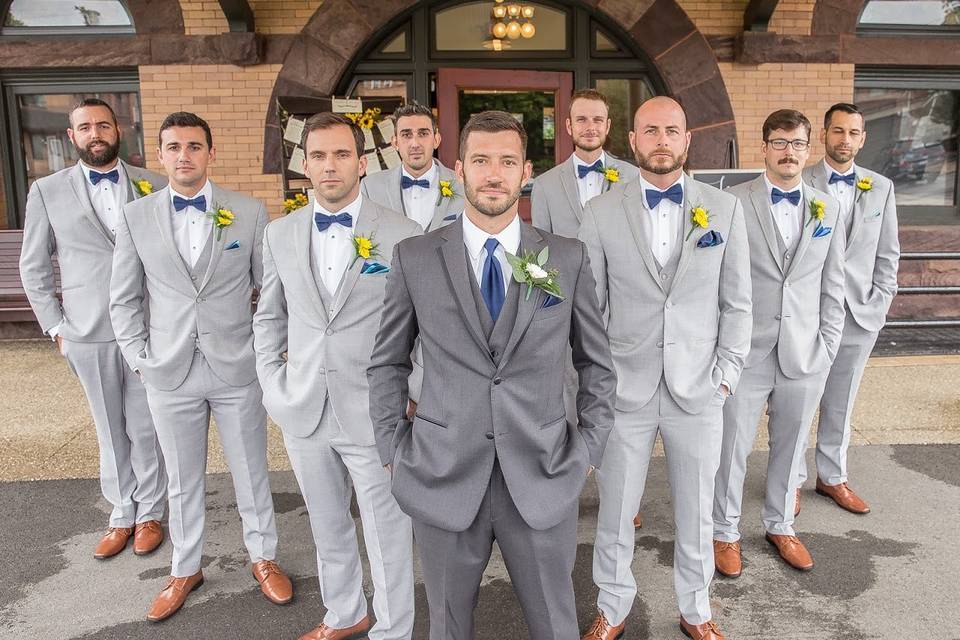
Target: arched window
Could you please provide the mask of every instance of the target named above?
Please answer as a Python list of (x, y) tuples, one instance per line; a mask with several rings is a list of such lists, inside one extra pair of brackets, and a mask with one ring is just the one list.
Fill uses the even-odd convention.
[(858, 32), (865, 34), (872, 33), (906, 35), (913, 33), (925, 35), (940, 33), (947, 35), (956, 35), (960, 30), (960, 0), (867, 0), (858, 20)]
[(13, 0), (9, 2), (0, 2), (0, 6), (7, 5), (0, 28), (0, 34), (6, 36), (27, 35), (34, 36), (38, 35), (123, 34), (134, 33), (134, 26), (132, 18), (124, 2), (117, 0)]

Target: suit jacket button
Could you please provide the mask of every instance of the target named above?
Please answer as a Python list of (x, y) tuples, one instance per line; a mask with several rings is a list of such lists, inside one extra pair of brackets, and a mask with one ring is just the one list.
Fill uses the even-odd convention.
[(195, 333), (191, 333), (189, 337), (193, 339), (195, 339), (197, 338), (197, 334)]
[(778, 314), (774, 316), (776, 320), (781, 320), (781, 316), (782, 315)]
[(485, 435), (488, 440), (493, 440), (494, 438), (494, 433), (492, 432), (487, 432)]
[(659, 348), (663, 348), (664, 344), (663, 342), (657, 342), (656, 345)]
[(494, 385), (497, 385), (501, 384), (503, 378), (497, 377), (493, 380)]
[(330, 336), (334, 334), (334, 330), (328, 328), (325, 332), (326, 336)]

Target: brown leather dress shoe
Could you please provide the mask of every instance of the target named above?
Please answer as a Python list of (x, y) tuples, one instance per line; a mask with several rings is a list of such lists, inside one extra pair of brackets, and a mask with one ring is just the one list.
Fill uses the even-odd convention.
[(164, 537), (163, 528), (158, 520), (150, 520), (136, 525), (134, 536), (134, 553), (139, 556), (151, 554), (154, 551), (162, 544)]
[(796, 569), (802, 571), (807, 571), (812, 569), (814, 564), (811, 556), (801, 541), (796, 536), (780, 535), (766, 533), (766, 540), (777, 548), (780, 556), (787, 564)]
[(859, 514), (866, 514), (870, 512), (870, 507), (854, 492), (849, 487), (847, 483), (842, 483), (838, 485), (828, 485), (824, 483), (818, 478), (816, 484), (816, 493), (830, 498), (840, 507), (852, 513)]
[(105, 559), (116, 555), (123, 551), (126, 546), (129, 539), (134, 532), (134, 528), (121, 528), (111, 527), (98, 543), (94, 551), (94, 557), (97, 559)]
[(800, 513), (801, 509), (801, 490), (799, 487), (796, 491), (795, 507), (794, 514), (795, 519)]
[(252, 573), (260, 585), (262, 592), (266, 598), (275, 604), (281, 605), (289, 603), (293, 596), (293, 589), (291, 581), (275, 562), (271, 560), (262, 560), (253, 564)]
[(688, 637), (694, 640), (724, 640), (725, 636), (721, 633), (716, 623), (712, 620), (702, 624), (694, 625), (687, 623), (681, 616), (680, 621), (681, 631)]
[(175, 577), (171, 576), (166, 586), (155, 599), (147, 615), (147, 619), (152, 622), (158, 622), (170, 617), (181, 608), (190, 592), (203, 584), (203, 575), (201, 570), (188, 577)]
[(625, 622), (618, 625), (611, 625), (605, 617), (603, 612), (598, 610), (597, 615), (588, 629), (580, 640), (615, 640), (621, 637), (624, 632)]
[(633, 522), (635, 529), (639, 529), (642, 528), (642, 517), (640, 513), (639, 513), (634, 517)]
[(740, 542), (734, 542), (730, 543), (714, 540), (713, 542), (716, 571), (722, 575), (729, 578), (738, 578), (741, 574), (742, 568)]
[(370, 627), (369, 616), (364, 616), (358, 623), (350, 627), (346, 628), (335, 629), (322, 624), (310, 631), (300, 636), (299, 640), (348, 640), (365, 636)]

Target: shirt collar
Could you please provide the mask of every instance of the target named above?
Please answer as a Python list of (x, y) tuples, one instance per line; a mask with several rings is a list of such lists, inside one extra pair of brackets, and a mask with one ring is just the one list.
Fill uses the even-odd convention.
[[(584, 162), (574, 153), (570, 155), (574, 164), (574, 168), (581, 166), (589, 166), (594, 163), (588, 163)], [(604, 168), (608, 167), (607, 166), (607, 159), (604, 151), (601, 149), (601, 154), (598, 158)]]
[[(195, 198), (202, 195), (205, 199), (208, 211), (212, 209), (214, 204), (212, 200), (212, 186), (209, 180), (207, 180), (199, 192), (193, 196)], [(169, 194), (171, 205), (172, 205), (174, 196), (178, 196), (184, 199), (191, 199), (175, 190), (171, 185), (169, 188)]]
[(838, 171), (828, 164), (826, 160), (822, 160), (823, 164), (826, 174), (828, 178), (833, 173), (837, 173), (838, 175), (845, 176), (855, 173), (856, 166), (852, 164), (848, 171), (842, 173)]
[(117, 170), (119, 175), (118, 185), (123, 184), (125, 177), (125, 173), (122, 162), (118, 161), (114, 167), (105, 171), (96, 168), (90, 167), (78, 159), (78, 163), (82, 169), (85, 177), (89, 183), (90, 172), (94, 171), (98, 173), (107, 173), (114, 170)]
[(347, 213), (352, 216), (355, 227), (362, 205), (362, 193), (358, 193), (357, 197), (351, 202), (342, 208), (335, 212), (329, 211), (318, 203), (315, 199), (314, 204), (314, 213), (318, 213), (331, 216), (343, 213)]
[(519, 249), (521, 230), (519, 214), (499, 233), (492, 236), (478, 227), (465, 214), (458, 217), (462, 220), (464, 242), (469, 254), (474, 261), (478, 260), (488, 238), (495, 237), (506, 252), (516, 255)]
[[(763, 177), (766, 184), (767, 193), (768, 197), (770, 196), (773, 188), (780, 188), (775, 185), (771, 182), (767, 176), (766, 172), (764, 172)], [(794, 191), (799, 190), (801, 194), (801, 204), (803, 200), (803, 183), (801, 178), (795, 188), (789, 189), (781, 189), (781, 191), (788, 193)]]
[(426, 179), (430, 184), (430, 189), (435, 188), (438, 184), (437, 179), (438, 169), (436, 161), (434, 160), (430, 169), (418, 178), (414, 178), (406, 169), (402, 164), (401, 167), (402, 176), (406, 176), (412, 179)]
[(681, 172), (680, 177), (665, 189), (661, 189), (651, 184), (640, 175), (638, 175), (639, 186), (643, 195), (641, 199), (644, 208), (649, 209), (645, 194), (646, 190), (651, 189), (649, 190), (665, 191), (678, 183), (684, 191), (684, 197), (686, 197), (685, 184), (684, 177), (685, 179), (685, 174)]

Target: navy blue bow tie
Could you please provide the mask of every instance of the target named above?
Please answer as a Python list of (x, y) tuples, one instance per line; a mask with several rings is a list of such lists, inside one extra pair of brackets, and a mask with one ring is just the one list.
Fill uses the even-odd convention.
[(774, 205), (785, 199), (795, 206), (800, 203), (801, 195), (800, 189), (789, 192), (784, 192), (773, 186), (771, 193), (771, 200)]
[(192, 206), (202, 212), (206, 212), (206, 200), (204, 195), (200, 195), (192, 199), (186, 199), (176, 195), (174, 195), (173, 200), (174, 209), (178, 212), (189, 206)]
[(92, 184), (96, 186), (101, 181), (105, 179), (117, 185), (119, 181), (119, 173), (117, 168), (105, 173), (102, 173), (91, 169), (89, 172), (89, 178)]
[(353, 221), (352, 216), (348, 213), (342, 213), (335, 215), (328, 215), (320, 213), (315, 213), (314, 217), (317, 227), (320, 232), (326, 231), (332, 224), (339, 224), (348, 228), (353, 226)]
[(854, 186), (856, 176), (853, 172), (847, 175), (841, 175), (833, 171), (827, 183), (831, 185), (838, 182), (843, 182), (850, 186)]
[(682, 205), (683, 199), (683, 190), (681, 185), (678, 183), (672, 186), (665, 191), (661, 191), (654, 189), (645, 189), (645, 195), (649, 208), (652, 209), (659, 205), (663, 199), (669, 200), (679, 205)]
[(430, 184), (429, 180), (423, 179), (414, 179), (408, 176), (404, 175), (401, 178), (401, 187), (405, 190), (410, 188), (414, 186), (418, 186), (426, 189), (430, 189)]
[(597, 160), (596, 162), (591, 165), (587, 166), (583, 165), (577, 165), (578, 177), (580, 179), (584, 178), (587, 175), (594, 172), (603, 172), (603, 165), (601, 160)]

